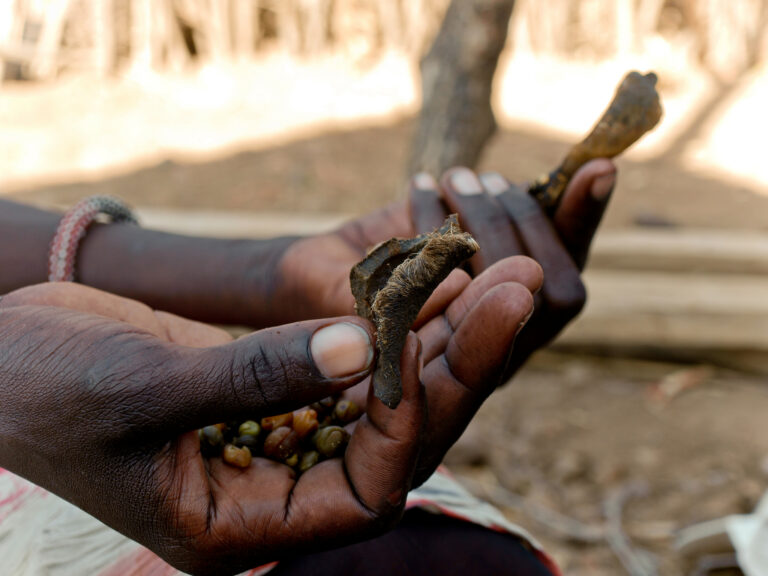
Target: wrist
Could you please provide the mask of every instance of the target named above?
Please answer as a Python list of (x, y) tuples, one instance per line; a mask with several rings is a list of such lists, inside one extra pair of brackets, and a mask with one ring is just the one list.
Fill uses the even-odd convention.
[(296, 296), (287, 278), (285, 262), (287, 256), (296, 245), (301, 243), (302, 237), (288, 236), (265, 240), (247, 241), (240, 247), (243, 251), (243, 263), (240, 276), (240, 284), (238, 290), (243, 310), (249, 319), (248, 325), (258, 328), (280, 325), (309, 318), (297, 310), (302, 307), (303, 301), (296, 301)]

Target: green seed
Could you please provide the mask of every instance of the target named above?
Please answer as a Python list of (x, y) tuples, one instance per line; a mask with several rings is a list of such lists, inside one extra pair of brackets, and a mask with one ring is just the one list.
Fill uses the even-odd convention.
[(355, 403), (349, 400), (343, 399), (337, 402), (334, 411), (334, 417), (340, 422), (346, 424), (351, 422), (358, 418), (360, 414), (360, 409)]
[(239, 425), (238, 431), (239, 436), (243, 436), (248, 435), (258, 438), (261, 432), (261, 426), (256, 422), (252, 420), (248, 420)]
[(298, 464), (299, 460), (299, 454), (297, 453), (293, 453), (290, 457), (285, 460), (285, 464), (291, 467), (295, 467)]
[(303, 454), (301, 460), (299, 464), (299, 472), (301, 473), (305, 472), (314, 466), (319, 461), (320, 455), (317, 451), (311, 451)]
[(312, 438), (312, 443), (320, 454), (327, 458), (331, 458), (341, 453), (346, 446), (349, 439), (349, 435), (347, 431), (338, 426), (329, 426), (319, 430)]
[(222, 430), (220, 429), (218, 425), (212, 425), (202, 428), (199, 432), (200, 440), (210, 446), (218, 446), (223, 445), (223, 441), (224, 439)]

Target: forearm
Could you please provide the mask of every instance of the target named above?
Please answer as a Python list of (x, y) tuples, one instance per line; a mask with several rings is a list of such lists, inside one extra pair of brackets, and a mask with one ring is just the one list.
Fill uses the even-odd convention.
[(185, 317), (207, 322), (261, 326), (272, 324), (279, 320), (274, 301), (278, 284), (278, 267), (280, 258), (293, 239), (257, 240), (239, 240), (189, 237), (148, 230), (136, 226), (119, 224), (99, 226), (90, 231), (82, 243), (78, 263), (78, 279), (85, 284), (141, 301), (156, 309), (169, 311)]
[[(270, 240), (231, 240), (189, 237), (149, 230), (130, 224), (118, 223), (105, 225), (93, 224), (82, 241), (77, 254), (76, 277), (79, 282), (144, 302), (152, 307), (202, 321), (263, 326), (281, 322), (279, 300), (279, 261), (287, 247), (295, 241), (288, 238)], [(0, 280), (0, 292), (5, 293), (20, 287), (46, 281), (49, 246), (62, 215), (0, 200), (0, 264), (4, 272)]]
[(0, 268), (3, 272), (0, 276), (0, 293), (6, 293), (23, 286), (40, 283), (47, 280), (48, 251), (61, 215), (36, 209), (20, 204), (3, 200), (0, 204)]

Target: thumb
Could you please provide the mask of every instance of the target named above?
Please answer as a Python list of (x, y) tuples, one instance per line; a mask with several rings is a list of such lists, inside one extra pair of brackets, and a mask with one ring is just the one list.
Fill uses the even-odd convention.
[(244, 417), (255, 418), (288, 412), (337, 393), (357, 383), (370, 374), (374, 356), (374, 334), (372, 325), (358, 317), (339, 318), (304, 322), (263, 330), (225, 345), (201, 350), (183, 347), (172, 347), (162, 378), (153, 378), (147, 393), (164, 407), (164, 422), (181, 431)]

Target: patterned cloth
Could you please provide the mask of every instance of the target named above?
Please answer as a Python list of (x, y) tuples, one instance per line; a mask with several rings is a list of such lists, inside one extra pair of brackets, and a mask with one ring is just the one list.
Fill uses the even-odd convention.
[[(179, 576), (183, 574), (166, 563), (152, 552), (108, 527), (73, 505), (11, 473), (0, 468), (0, 555), (3, 575), (11, 576)], [(447, 471), (441, 468), (422, 486), (409, 494), (407, 508), (421, 508), (434, 513), (450, 515), (501, 532), (508, 532), (528, 542), (554, 576), (561, 576), (560, 571), (532, 537), (521, 528), (508, 521), (499, 510), (473, 496), (451, 478)], [(273, 563), (247, 572), (242, 576), (258, 576), (268, 573), (277, 563)]]

